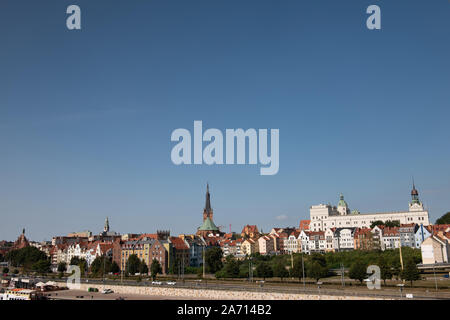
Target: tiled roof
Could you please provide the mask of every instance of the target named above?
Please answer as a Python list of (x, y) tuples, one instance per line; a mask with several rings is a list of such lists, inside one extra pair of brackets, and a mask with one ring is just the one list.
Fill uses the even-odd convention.
[(302, 230), (309, 230), (309, 228), (311, 220), (301, 220), (299, 225), (299, 229)]
[(383, 228), (383, 236), (398, 236), (399, 234), (399, 227), (387, 227)]

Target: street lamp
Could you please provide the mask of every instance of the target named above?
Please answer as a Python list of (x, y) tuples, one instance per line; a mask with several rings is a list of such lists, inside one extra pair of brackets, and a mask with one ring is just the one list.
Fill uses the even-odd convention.
[(401, 284), (397, 284), (397, 285), (400, 289), (400, 294), (402, 299), (402, 293), (404, 285), (402, 282)]

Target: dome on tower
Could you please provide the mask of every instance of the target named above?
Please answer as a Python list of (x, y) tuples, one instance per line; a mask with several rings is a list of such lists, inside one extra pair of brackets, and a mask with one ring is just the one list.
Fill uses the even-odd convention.
[(345, 200), (344, 201), (344, 197), (343, 194), (340, 194), (340, 199), (338, 205), (339, 206), (344, 207), (348, 207), (348, 206)]

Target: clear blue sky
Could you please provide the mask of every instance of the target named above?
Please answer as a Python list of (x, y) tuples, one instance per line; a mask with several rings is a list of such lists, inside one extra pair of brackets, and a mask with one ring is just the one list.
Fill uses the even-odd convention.
[[(423, 201), (430, 210), (432, 221), (450, 209), (450, 4), (449, 0), (391, 1), (364, 0), (344, 1), (257, 0), (37, 1), (1, 0), (0, 8), (0, 239), (15, 239), (24, 226), (30, 239), (41, 240), (72, 231), (88, 230), (99, 232), (107, 215), (113, 230), (120, 232), (153, 232), (159, 229), (170, 229), (173, 234), (194, 232), (201, 223), (206, 181), (210, 181), (215, 223), (239, 232), (244, 224), (256, 224), (266, 232), (273, 226), (298, 225), (299, 220), (309, 218), (309, 205), (328, 202), (336, 203), (342, 191), (351, 208), (366, 212), (407, 209), (413, 175)], [(174, 166), (170, 159), (170, 133), (177, 128), (192, 128), (194, 120), (202, 120), (206, 128), (280, 128), (280, 172), (275, 176), (259, 176), (259, 166)], [(65, 25), (66, 9), (69, 4), (78, 4), (82, 11), (82, 31), (68, 31)], [(382, 9), (382, 31), (370, 31), (365, 27), (366, 7), (377, 3)]]

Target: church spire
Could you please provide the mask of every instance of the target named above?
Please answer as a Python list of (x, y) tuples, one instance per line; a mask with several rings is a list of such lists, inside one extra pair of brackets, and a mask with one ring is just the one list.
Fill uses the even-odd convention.
[(204, 221), (207, 217), (208, 218), (212, 219), (213, 215), (213, 211), (211, 207), (210, 199), (209, 184), (208, 182), (207, 184), (206, 197), (205, 201), (205, 205), (203, 215), (203, 219)]
[(412, 202), (413, 203), (420, 203), (419, 198), (419, 194), (415, 186), (414, 179), (413, 177), (413, 187), (411, 192)]
[(104, 232), (109, 232), (109, 221), (107, 216), (106, 218), (104, 228)]
[(207, 183), (206, 200), (205, 204), (205, 208), (204, 208), (207, 213), (211, 212), (210, 194), (209, 189), (209, 183)]

